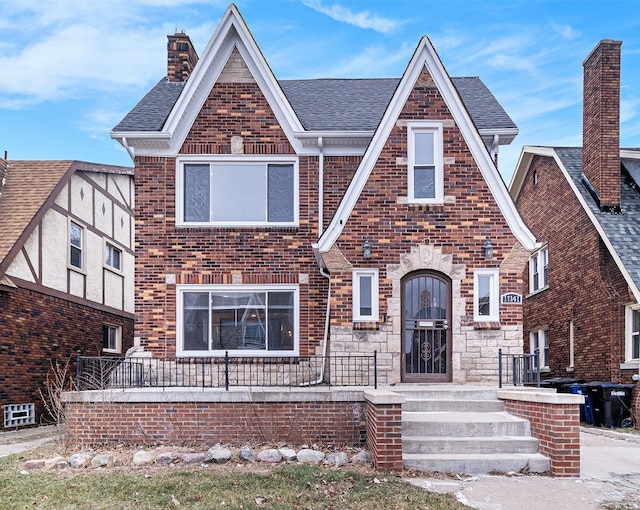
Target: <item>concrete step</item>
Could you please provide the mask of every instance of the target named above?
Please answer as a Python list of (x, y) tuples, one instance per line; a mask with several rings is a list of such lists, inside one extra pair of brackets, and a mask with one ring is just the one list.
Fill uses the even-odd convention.
[(522, 472), (543, 473), (550, 470), (550, 460), (545, 456), (538, 454), (454, 454), (447, 455), (437, 454), (403, 454), (403, 463), (405, 468), (423, 471), (450, 473), (482, 474), (496, 472), (506, 473), (511, 472)]
[(528, 421), (505, 412), (478, 413), (473, 412), (402, 412), (402, 436), (436, 436), (459, 437), (485, 437), (508, 436), (530, 436), (530, 425)]
[(406, 399), (417, 400), (464, 400), (468, 401), (475, 400), (497, 400), (498, 387), (493, 387), (457, 385), (447, 385), (431, 385), (425, 386), (399, 385), (389, 389), (393, 391), (405, 395)]
[(538, 440), (532, 437), (520, 436), (488, 437), (466, 437), (420, 436), (402, 436), (403, 453), (408, 454), (498, 454), (511, 454), (515, 453), (526, 454), (538, 454)]
[(505, 408), (504, 401), (498, 400), (486, 400), (474, 399), (470, 400), (454, 399), (428, 399), (430, 400), (408, 398), (403, 405), (403, 411), (418, 412), (443, 412), (447, 411), (466, 412), (503, 412)]

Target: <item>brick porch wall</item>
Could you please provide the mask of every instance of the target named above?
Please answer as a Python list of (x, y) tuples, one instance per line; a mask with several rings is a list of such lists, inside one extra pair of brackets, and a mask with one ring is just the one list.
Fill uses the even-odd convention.
[(505, 408), (506, 412), (529, 420), (531, 427), (531, 435), (539, 440), (541, 453), (549, 457), (551, 461), (551, 472), (558, 477), (580, 477), (580, 435), (579, 404), (584, 403), (583, 395), (561, 394), (549, 392), (504, 390), (498, 392), (498, 398), (505, 400)]

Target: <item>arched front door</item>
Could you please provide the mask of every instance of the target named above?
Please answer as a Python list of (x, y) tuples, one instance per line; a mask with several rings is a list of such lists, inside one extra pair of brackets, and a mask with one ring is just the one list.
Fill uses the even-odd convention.
[(407, 275), (402, 281), (402, 306), (403, 316), (402, 335), (403, 339), (402, 354), (402, 381), (407, 382), (451, 382), (451, 336), (449, 326), (451, 322), (451, 282), (446, 276), (431, 272), (418, 272)]

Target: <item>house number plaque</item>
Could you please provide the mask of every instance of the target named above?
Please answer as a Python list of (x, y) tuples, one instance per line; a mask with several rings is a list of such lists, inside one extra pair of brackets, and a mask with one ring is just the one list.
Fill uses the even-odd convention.
[(521, 305), (522, 303), (522, 296), (521, 294), (513, 293), (506, 293), (502, 295), (501, 296), (501, 303), (504, 304), (516, 304)]

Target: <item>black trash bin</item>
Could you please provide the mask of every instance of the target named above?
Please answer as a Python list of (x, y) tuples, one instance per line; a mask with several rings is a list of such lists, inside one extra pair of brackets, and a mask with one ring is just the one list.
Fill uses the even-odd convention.
[(588, 387), (584, 384), (572, 384), (564, 388), (569, 390), (570, 393), (583, 395), (584, 399), (584, 404), (580, 404), (580, 421), (587, 424), (593, 424), (593, 408), (589, 394)]
[(573, 384), (584, 383), (584, 379), (566, 378), (559, 377), (557, 378), (547, 379), (540, 381), (540, 387), (545, 388), (554, 388), (559, 393), (568, 393), (572, 392), (567, 388)]
[(587, 384), (589, 395), (593, 408), (594, 425), (607, 428), (620, 427), (624, 420), (630, 420), (631, 393), (632, 385), (623, 385), (615, 383), (605, 382), (591, 382)]
[(631, 410), (632, 394), (634, 386), (633, 384), (620, 384), (614, 388), (611, 388), (610, 395), (611, 419), (612, 427), (617, 428), (627, 428), (632, 426)]

